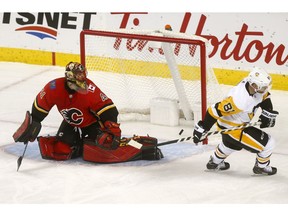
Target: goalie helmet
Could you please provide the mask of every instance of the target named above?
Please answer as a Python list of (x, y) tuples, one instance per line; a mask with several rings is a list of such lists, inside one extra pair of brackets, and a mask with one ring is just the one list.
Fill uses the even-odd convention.
[(81, 93), (87, 93), (87, 85), (86, 81), (87, 77), (87, 71), (85, 67), (81, 64), (77, 62), (69, 62), (66, 66), (65, 72), (65, 76), (67, 81), (67, 85), (68, 85), (70, 89), (74, 90)]
[(255, 67), (249, 74), (247, 79), (251, 87), (257, 92), (262, 94), (268, 92), (272, 86), (272, 79), (270, 75), (263, 69), (261, 68)]

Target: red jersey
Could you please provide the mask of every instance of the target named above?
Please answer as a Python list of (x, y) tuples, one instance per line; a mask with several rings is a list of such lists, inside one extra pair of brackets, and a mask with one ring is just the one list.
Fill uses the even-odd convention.
[(93, 123), (97, 121), (95, 117), (91, 112), (91, 110), (98, 115), (111, 108), (115, 107), (113, 101), (104, 94), (91, 80), (87, 79), (88, 92), (87, 94), (83, 94), (76, 92), (71, 94), (65, 87), (66, 78), (58, 78), (49, 82), (45, 86), (38, 94), (34, 102), (33, 106), (39, 111), (47, 115), (54, 105), (56, 105), (58, 110), (63, 117), (66, 122), (73, 126), (80, 127), (80, 128), (88, 126)]

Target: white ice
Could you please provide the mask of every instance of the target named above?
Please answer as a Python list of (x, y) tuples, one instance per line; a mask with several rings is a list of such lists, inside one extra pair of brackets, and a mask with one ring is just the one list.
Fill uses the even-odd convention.
[[(244, 150), (232, 154), (227, 160), (231, 166), (230, 170), (221, 172), (206, 172), (205, 166), (209, 158), (220, 139), (218, 135), (211, 138), (210, 144), (196, 146), (190, 142), (174, 144), (161, 147), (165, 159), (158, 161), (139, 161), (115, 164), (99, 164), (89, 163), (79, 159), (61, 162), (43, 160), (40, 155), (37, 143), (29, 143), (26, 153), (19, 171), (16, 173), (16, 161), (23, 152), (25, 146), (21, 143), (14, 143), (12, 135), (22, 122), (24, 118), (26, 110), (31, 110), (32, 103), (36, 95), (47, 82), (57, 77), (63, 76), (65, 70), (61, 67), (39, 66), (16, 63), (0, 62), (0, 99), (1, 103), (0, 116), (0, 171), (0, 204), (7, 204), (159, 204), (165, 204), (165, 209), (171, 209), (171, 213), (175, 214), (186, 207), (182, 205), (176, 210), (167, 204), (189, 204), (194, 206), (187, 211), (205, 210), (206, 206), (194, 204), (206, 204), (214, 210), (215, 206), (209, 204), (288, 204), (288, 166), (287, 127), (288, 117), (285, 113), (288, 109), (288, 92), (272, 90), (272, 99), (274, 103), (274, 109), (279, 111), (280, 115), (274, 128), (264, 129), (276, 139), (277, 145), (270, 163), (278, 168), (278, 173), (273, 176), (254, 176), (252, 170), (255, 160), (255, 155)], [(160, 142), (192, 135), (192, 126), (169, 127), (153, 125), (146, 122), (122, 122), (121, 125), (123, 134), (128, 135), (150, 135), (158, 138)], [(40, 135), (55, 134), (62, 118), (54, 107), (48, 117), (42, 122), (43, 126)], [(257, 206), (256, 212), (261, 214), (266, 213), (274, 209), (274, 205), (264, 206)], [(135, 215), (145, 212), (152, 214), (141, 205), (135, 209), (139, 210)], [(226, 92), (232, 86), (221, 86)], [(232, 211), (241, 211), (241, 207), (237, 206)], [(181, 129), (185, 129), (182, 135), (178, 134)], [(93, 73), (88, 74), (93, 81)], [(215, 208), (224, 214), (223, 209)], [(229, 207), (225, 206), (226, 210), (230, 211)], [(123, 209), (128, 214), (129, 210)]]

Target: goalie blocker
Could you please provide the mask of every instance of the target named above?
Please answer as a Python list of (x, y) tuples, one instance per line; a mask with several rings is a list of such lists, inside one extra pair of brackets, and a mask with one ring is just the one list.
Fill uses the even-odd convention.
[(13, 135), (13, 138), (15, 142), (21, 142), (28, 143), (28, 141), (33, 142), (37, 137), (40, 131), (42, 126), (41, 123), (37, 122), (32, 120), (32, 117), (29, 111), (27, 111), (23, 122), (21, 125)]

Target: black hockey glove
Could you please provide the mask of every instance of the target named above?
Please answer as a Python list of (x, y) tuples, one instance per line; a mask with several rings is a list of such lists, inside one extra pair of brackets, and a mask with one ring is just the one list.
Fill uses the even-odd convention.
[(277, 115), (279, 114), (278, 111), (268, 111), (263, 109), (261, 115), (259, 116), (259, 120), (261, 123), (260, 128), (274, 127), (276, 120)]
[(203, 123), (204, 122), (200, 121), (196, 124), (195, 125), (193, 133), (193, 140), (195, 144), (199, 143), (200, 142), (204, 139), (206, 134), (209, 131), (206, 131), (203, 127)]

